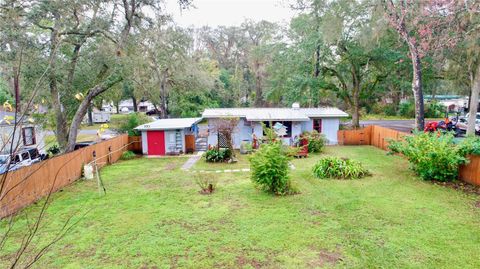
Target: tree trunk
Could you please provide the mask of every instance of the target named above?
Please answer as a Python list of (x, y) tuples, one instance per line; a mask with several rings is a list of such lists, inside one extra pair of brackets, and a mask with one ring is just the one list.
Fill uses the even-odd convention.
[(254, 106), (257, 107), (262, 107), (263, 103), (262, 88), (261, 78), (260, 65), (259, 61), (255, 61), (255, 65), (254, 63), (255, 69), (255, 99)]
[(471, 97), (469, 101), (469, 113), (467, 131), (467, 135), (475, 135), (476, 113), (477, 115), (478, 108), (480, 89), (480, 64), (478, 64), (475, 76), (470, 78), (472, 82)]
[(133, 107), (134, 112), (138, 112), (138, 109), (137, 100), (133, 94), (131, 98), (132, 99)]
[(165, 118), (167, 117), (167, 86), (168, 72), (168, 68), (166, 68), (162, 73), (160, 85), (160, 97), (161, 101), (160, 106), (160, 118), (164, 119)]
[(315, 53), (315, 66), (314, 77), (317, 78), (319, 77), (320, 73), (320, 45), (317, 45)]
[(60, 148), (65, 148), (67, 143), (68, 138), (67, 121), (63, 105), (61, 101), (60, 93), (58, 90), (56, 74), (56, 52), (58, 44), (57, 30), (52, 30), (50, 37), (51, 46), (50, 44), (50, 54), (49, 58), (50, 62), (49, 83), (49, 86), (52, 99), (52, 106), (55, 112), (56, 126), (55, 135)]
[(360, 127), (359, 120), (360, 115), (359, 114), (359, 105), (358, 96), (356, 99), (354, 96), (353, 100), (352, 115), (352, 125), (354, 128), (358, 128)]
[(123, 78), (118, 70), (114, 70), (113, 74), (106, 79), (104, 83), (97, 85), (90, 89), (85, 97), (80, 104), (74, 116), (69, 130), (68, 137), (68, 141), (65, 148), (64, 152), (69, 152), (73, 151), (76, 143), (76, 138), (78, 133), (78, 129), (81, 123), (87, 112), (88, 108), (95, 97), (104, 92), (116, 84), (120, 82)]
[(412, 90), (414, 95), (415, 107), (415, 128), (419, 131), (423, 131), (424, 127), (424, 101), (422, 83), (422, 79), (421, 60), (417, 50), (415, 46), (411, 44), (410, 49), (413, 67), (413, 71)]
[[(123, 78), (119, 69), (120, 67), (117, 62), (117, 65), (112, 74), (106, 78), (103, 82), (89, 89), (85, 97), (80, 104), (73, 118), (68, 134), (68, 140), (64, 148), (64, 152), (70, 152), (74, 150), (79, 126), (86, 113), (89, 106), (94, 98), (107, 90), (116, 84), (123, 80)], [(123, 56), (123, 50), (129, 36), (132, 27), (133, 19), (136, 14), (138, 6), (136, 1), (127, 1), (123, 1), (124, 14), (126, 21), (121, 33), (119, 41), (117, 42), (116, 55), (117, 60)]]
[(88, 125), (91, 126), (93, 125), (93, 116), (91, 104), (88, 108)]
[(21, 109), (20, 92), (20, 71), (18, 67), (14, 65), (13, 70), (13, 76), (14, 90), (15, 102), (16, 112), (19, 113)]
[(115, 101), (117, 102), (114, 102), (114, 105), (116, 109), (116, 114), (119, 114), (120, 112), (119, 105), (119, 101)]

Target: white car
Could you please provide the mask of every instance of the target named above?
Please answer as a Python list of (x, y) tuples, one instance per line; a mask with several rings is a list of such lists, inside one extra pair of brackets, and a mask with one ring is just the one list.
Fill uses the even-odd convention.
[[(466, 133), (467, 128), (468, 124), (468, 120), (469, 114), (467, 113), (465, 117), (459, 118), (458, 122), (456, 125), (456, 129), (460, 130), (462, 133)], [(477, 113), (476, 115), (476, 119), (475, 130), (477, 135), (480, 135), (480, 113)]]
[(42, 160), (42, 156), (39, 154), (38, 149), (34, 148), (26, 148), (16, 153), (12, 161), (10, 154), (4, 154), (0, 155), (0, 175), (6, 172), (8, 167), (8, 171), (13, 171), (40, 161)]

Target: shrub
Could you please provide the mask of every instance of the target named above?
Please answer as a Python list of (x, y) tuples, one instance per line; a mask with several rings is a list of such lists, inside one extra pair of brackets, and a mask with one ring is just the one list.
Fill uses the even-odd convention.
[(458, 145), (454, 143), (454, 138), (452, 134), (446, 134), (440, 135), (436, 133), (415, 133), (415, 136), (406, 136), (404, 141), (390, 141), (389, 148), (392, 152), (403, 154), (409, 161), (413, 170), (424, 180), (451, 181), (457, 179), (459, 165), (466, 163), (467, 146)]
[(401, 103), (399, 106), (399, 115), (403, 117), (411, 118), (415, 117), (415, 107), (413, 102), (409, 101), (410, 102)]
[(464, 156), (471, 154), (472, 155), (480, 155), (480, 137), (474, 136), (470, 136), (465, 139), (464, 139), (460, 145), (461, 154)]
[(335, 157), (326, 157), (321, 159), (317, 162), (313, 168), (313, 173), (315, 177), (320, 178), (327, 178), (350, 179), (356, 179), (364, 177), (370, 175), (369, 171), (363, 167), (361, 163), (357, 161)]
[(216, 149), (218, 148), (211, 148), (206, 151), (205, 156), (207, 162), (224, 162), (228, 160), (232, 157), (232, 152), (230, 149), (226, 148)]
[(395, 105), (394, 104), (390, 104), (374, 103), (376, 104), (372, 105), (370, 112), (375, 114), (379, 114), (389, 116), (394, 116), (397, 114), (397, 110)]
[(56, 144), (53, 145), (47, 149), (47, 154), (48, 152), (49, 156), (54, 156), (60, 153), (60, 149), (58, 145)]
[(308, 138), (308, 151), (312, 153), (317, 153), (322, 152), (327, 141), (324, 135), (315, 130), (312, 131), (303, 133), (303, 135), (307, 140)]
[(281, 143), (277, 142), (278, 143), (272, 143), (262, 144), (258, 150), (249, 159), (251, 170), (251, 178), (254, 183), (264, 191), (278, 195), (285, 195), (294, 193), (289, 177), (289, 162), (290, 158), (284, 153)]
[(438, 102), (434, 101), (431, 102), (426, 104), (425, 107), (425, 117), (430, 118), (440, 118), (445, 116), (446, 108), (445, 106)]
[(128, 150), (128, 151), (123, 152), (120, 158), (122, 160), (128, 160), (132, 159), (136, 157), (136, 154), (133, 152)]
[(126, 120), (122, 119), (122, 121), (118, 123), (118, 125), (114, 121), (113, 119), (112, 124), (113, 125), (114, 125), (119, 126), (118, 131), (121, 133), (128, 133), (129, 136), (136, 136), (140, 135), (140, 132), (134, 129), (135, 128), (140, 125), (143, 124), (150, 122), (151, 120), (149, 117), (142, 113), (132, 113), (128, 115)]
[(217, 181), (215, 177), (210, 174), (198, 174), (196, 178), (196, 182), (198, 186), (199, 186), (201, 190), (200, 191), (201, 194), (210, 194), (214, 192), (216, 188), (217, 184)]

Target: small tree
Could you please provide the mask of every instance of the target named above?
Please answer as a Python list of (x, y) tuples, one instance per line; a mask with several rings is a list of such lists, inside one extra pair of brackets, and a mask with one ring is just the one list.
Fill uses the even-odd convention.
[(252, 181), (264, 191), (278, 195), (285, 195), (293, 193), (288, 173), (289, 168), (288, 163), (290, 158), (285, 153), (282, 148), (281, 142), (273, 142), (261, 145), (260, 149), (249, 159), (252, 173), (251, 176)]
[[(218, 135), (223, 136), (225, 139), (227, 144), (227, 148), (231, 151), (233, 156), (235, 156), (234, 150), (233, 147), (233, 134), (236, 129), (239, 122), (239, 118), (235, 118), (231, 117), (233, 118), (227, 118), (215, 119), (210, 121), (212, 131), (218, 133)], [(218, 141), (218, 149), (220, 146), (220, 141)]]

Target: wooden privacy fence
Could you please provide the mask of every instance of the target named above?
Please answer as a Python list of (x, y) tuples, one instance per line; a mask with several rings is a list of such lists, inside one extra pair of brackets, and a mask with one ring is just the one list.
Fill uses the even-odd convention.
[(118, 161), (124, 151), (130, 148), (128, 135), (124, 134), (111, 139), (58, 156), (32, 165), (18, 170), (9, 172), (5, 175), (0, 175), (5, 182), (2, 193), (0, 193), (0, 218), (16, 213), (20, 209), (56, 191), (78, 179), (82, 176), (83, 165), (94, 161), (94, 151), (95, 153), (97, 165), (100, 167)]
[(403, 137), (410, 134), (375, 125), (371, 125), (361, 129), (351, 130), (339, 130), (337, 134), (338, 142), (341, 145), (372, 145), (381, 149), (386, 150), (388, 149), (388, 141), (391, 139), (395, 140), (399, 140)]
[[(339, 130), (337, 136), (339, 145), (371, 145), (380, 148), (384, 150), (388, 150), (388, 142), (390, 139), (395, 140), (401, 140), (402, 138), (411, 134), (406, 133), (375, 125), (371, 125), (361, 129), (351, 130)], [(480, 156), (474, 156), (469, 156), (470, 162), (466, 165), (462, 165), (459, 170), (459, 178), (469, 183), (480, 186)]]
[(142, 141), (141, 136), (130, 136), (128, 137), (129, 145), (129, 150), (130, 150), (136, 153), (142, 153)]

